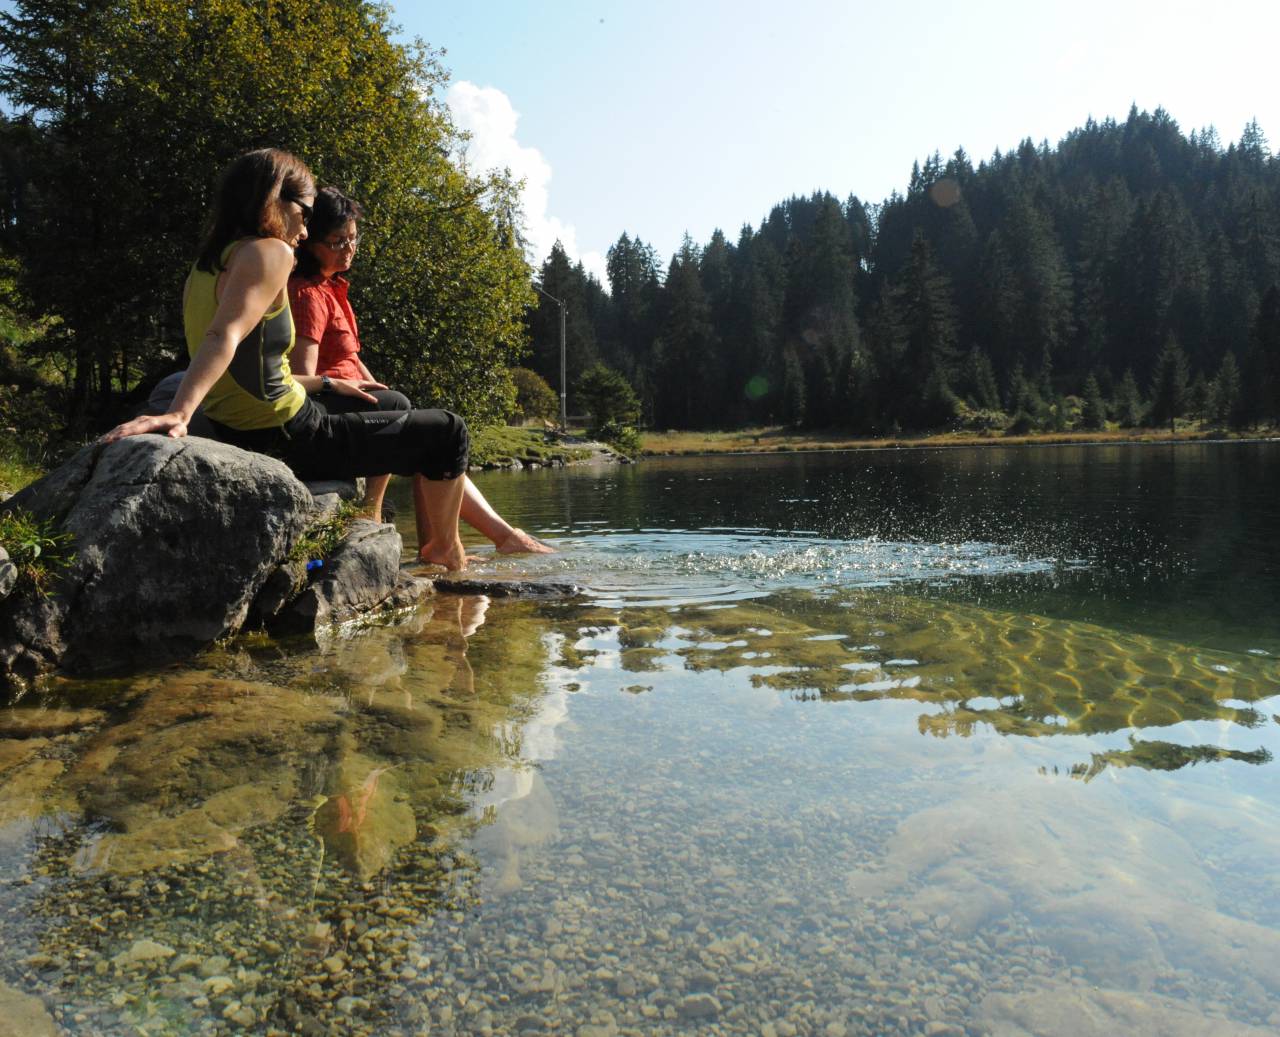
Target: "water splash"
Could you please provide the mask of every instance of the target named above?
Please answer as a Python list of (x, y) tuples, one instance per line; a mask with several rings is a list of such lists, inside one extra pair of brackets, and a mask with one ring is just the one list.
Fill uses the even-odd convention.
[(556, 540), (560, 553), (551, 564), (571, 573), (602, 606), (709, 604), (749, 599), (787, 589), (820, 587), (871, 588), (914, 583), (934, 585), (977, 577), (1046, 574), (1083, 563), (1017, 552), (1006, 546), (983, 542), (931, 543), (877, 539), (837, 540), (799, 533), (765, 534), (758, 530), (692, 530), (593, 531)]

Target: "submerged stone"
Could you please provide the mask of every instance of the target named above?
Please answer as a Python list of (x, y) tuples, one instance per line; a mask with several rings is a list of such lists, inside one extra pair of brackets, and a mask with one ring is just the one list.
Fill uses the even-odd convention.
[(24, 993), (0, 982), (0, 1037), (57, 1037), (58, 1030), (41, 999)]

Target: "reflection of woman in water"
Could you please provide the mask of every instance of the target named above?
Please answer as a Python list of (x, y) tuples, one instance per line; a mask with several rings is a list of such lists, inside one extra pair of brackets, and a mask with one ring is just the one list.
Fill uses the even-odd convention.
[[(345, 478), (393, 473), (426, 477), (415, 480), (415, 504), (421, 513), (419, 559), (455, 570), (465, 567), (467, 559), (456, 531), (469, 452), (467, 428), (459, 416), (440, 410), (413, 410), (393, 416), (376, 410), (331, 415), (308, 394), (323, 387), (319, 376), (292, 373), (288, 357), (296, 342), (286, 287), (295, 262), (294, 249), (308, 237), (307, 225), (316, 196), (311, 172), (299, 159), (278, 149), (262, 149), (240, 156), (226, 168), (216, 192), (212, 224), (186, 281), (183, 304), (186, 338), (192, 361), (166, 414), (140, 416), (115, 428), (104, 437), (105, 443), (147, 432), (182, 438), (199, 405), (222, 441), (280, 458), (304, 479)], [(367, 385), (343, 379), (338, 391), (364, 398)]]
[[(409, 399), (376, 381), (362, 359), (355, 316), (348, 301), (348, 282), (343, 275), (351, 268), (359, 243), (360, 206), (335, 188), (327, 187), (317, 193), (307, 239), (299, 248), (297, 270), (288, 284), (297, 334), (298, 369), (301, 374), (318, 375), (322, 386), (317, 400), (330, 412), (343, 413), (354, 411), (409, 411)], [(510, 524), (500, 517), (465, 474), (461, 517), (494, 543), (499, 553), (548, 552), (552, 549)], [(382, 502), (389, 476), (383, 475), (369, 478), (365, 508), (375, 518), (381, 517)], [(419, 515), (419, 536), (426, 535)], [(348, 386), (360, 386), (360, 392), (350, 392)]]

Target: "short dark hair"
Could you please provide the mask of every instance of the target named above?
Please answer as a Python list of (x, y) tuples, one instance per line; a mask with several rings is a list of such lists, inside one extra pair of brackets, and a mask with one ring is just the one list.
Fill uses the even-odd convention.
[(233, 160), (224, 170), (217, 186), (211, 220), (196, 260), (196, 267), (212, 273), (222, 268), (222, 253), (229, 244), (243, 237), (284, 237), (286, 229), (276, 204), (280, 199), (297, 200), (314, 192), (314, 180), (306, 164), (290, 153), (273, 147), (248, 152)]
[(297, 273), (306, 276), (314, 276), (320, 272), (320, 264), (312, 248), (350, 221), (359, 221), (363, 216), (362, 206), (336, 187), (328, 186), (320, 190), (316, 195), (310, 220), (308, 224), (308, 238), (297, 250)]

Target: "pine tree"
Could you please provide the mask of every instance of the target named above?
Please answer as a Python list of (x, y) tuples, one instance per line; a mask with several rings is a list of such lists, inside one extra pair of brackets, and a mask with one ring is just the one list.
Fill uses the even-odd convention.
[[(910, 261), (896, 292), (896, 300), (905, 333), (905, 360), (912, 383), (912, 395), (919, 403), (914, 420), (927, 426), (939, 424), (954, 416), (954, 412), (947, 414), (952, 399), (938, 391), (938, 385), (949, 387), (955, 371), (957, 356), (957, 329), (949, 282), (935, 267), (929, 245), (923, 236), (918, 234), (913, 243)], [(926, 393), (926, 386), (934, 389)]]
[(1188, 375), (1186, 356), (1171, 336), (1158, 358), (1152, 380), (1152, 399), (1151, 418), (1156, 424), (1168, 421), (1171, 432), (1176, 430), (1175, 425), (1176, 419), (1185, 413), (1187, 401)]
[(1000, 410), (1001, 404), (998, 388), (991, 362), (984, 350), (978, 347), (973, 347), (966, 356), (963, 376), (960, 383), (968, 401), (972, 407), (985, 410)]
[(1083, 405), (1081, 415), (1081, 425), (1085, 428), (1093, 430), (1101, 430), (1106, 428), (1106, 408), (1096, 376), (1091, 372), (1086, 379), (1083, 391)]
[(1242, 419), (1246, 424), (1253, 425), (1280, 418), (1280, 285), (1271, 285), (1263, 295), (1253, 327), (1249, 349), (1245, 357), (1243, 379)]
[(785, 422), (791, 426), (798, 427), (804, 424), (806, 415), (806, 404), (807, 396), (803, 366), (794, 349), (788, 349), (784, 356), (784, 363), (782, 393), (782, 415)]
[(1239, 368), (1233, 353), (1228, 352), (1224, 356), (1220, 367), (1209, 388), (1207, 406), (1209, 420), (1218, 426), (1239, 427), (1243, 424), (1244, 414), (1242, 406), (1242, 388)]
[(561, 300), (565, 305), (565, 369), (570, 380), (599, 361), (595, 330), (588, 313), (586, 275), (581, 265), (572, 265), (561, 243), (556, 241), (539, 271), (537, 304), (527, 312), (526, 319), (533, 353), (531, 367), (552, 386), (560, 387), (560, 307), (554, 300)]
[(1113, 403), (1113, 411), (1120, 426), (1124, 428), (1132, 428), (1140, 426), (1143, 420), (1144, 406), (1132, 369), (1126, 369)]
[(723, 377), (715, 362), (710, 308), (705, 295), (699, 270), (699, 252), (686, 234), (679, 252), (672, 257), (663, 291), (660, 296), (662, 316), (660, 336), (661, 349), (655, 351), (652, 373), (655, 396), (653, 412), (658, 425), (669, 428), (707, 427), (714, 419), (714, 405), (718, 400)]

